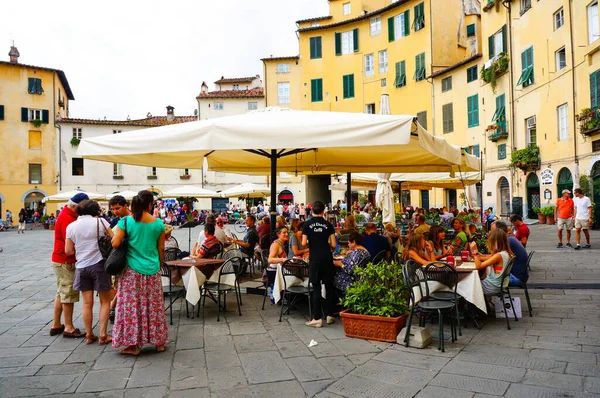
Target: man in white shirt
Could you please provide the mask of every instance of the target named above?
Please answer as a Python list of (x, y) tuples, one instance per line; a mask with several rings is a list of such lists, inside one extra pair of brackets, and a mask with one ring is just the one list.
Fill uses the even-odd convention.
[(589, 226), (593, 221), (591, 200), (585, 196), (580, 188), (576, 188), (574, 191), (575, 198), (573, 198), (575, 210), (574, 214), (576, 233), (576, 245), (575, 250), (580, 250), (581, 248), (580, 244), (581, 232), (583, 228), (587, 243), (583, 248), (591, 248), (589, 230)]
[(231, 238), (229, 231), (224, 229), (224, 220), (221, 218), (217, 218), (216, 222), (215, 235), (214, 233), (215, 236), (224, 247), (228, 247), (231, 243), (232, 236)]

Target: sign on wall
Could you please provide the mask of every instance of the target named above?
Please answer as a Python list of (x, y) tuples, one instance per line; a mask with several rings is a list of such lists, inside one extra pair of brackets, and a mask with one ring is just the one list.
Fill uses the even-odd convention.
[(542, 186), (553, 185), (554, 185), (554, 172), (549, 168), (545, 168), (547, 169), (543, 169), (540, 173), (541, 183)]

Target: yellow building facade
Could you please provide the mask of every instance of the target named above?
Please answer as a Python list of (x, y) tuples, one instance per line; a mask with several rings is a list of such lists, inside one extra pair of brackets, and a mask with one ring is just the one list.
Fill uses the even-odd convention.
[[(59, 151), (55, 123), (57, 116), (66, 117), (70, 100), (74, 97), (64, 73), (59, 70), (22, 64), (18, 62), (19, 52), (13, 45), (9, 54), (10, 62), (0, 61), (0, 139), (2, 143), (0, 150), (0, 212), (4, 221), (7, 209), (11, 211), (15, 221), (21, 208), (27, 208), (32, 214), (35, 209), (42, 209), (41, 198), (57, 193), (58, 172), (57, 161)], [(49, 204), (47, 212), (55, 212), (55, 206)]]

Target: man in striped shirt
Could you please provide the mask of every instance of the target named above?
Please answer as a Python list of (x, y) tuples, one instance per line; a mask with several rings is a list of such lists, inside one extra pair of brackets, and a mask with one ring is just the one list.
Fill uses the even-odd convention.
[(204, 232), (206, 237), (202, 243), (202, 244), (198, 250), (196, 257), (205, 258), (211, 256), (215, 249), (213, 248), (217, 245), (219, 245), (219, 241), (215, 235), (215, 224), (206, 224), (204, 228)]

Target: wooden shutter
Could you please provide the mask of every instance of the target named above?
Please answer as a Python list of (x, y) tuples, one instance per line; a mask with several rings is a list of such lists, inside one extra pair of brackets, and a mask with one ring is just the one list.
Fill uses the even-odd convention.
[(480, 155), (480, 146), (478, 143), (477, 145), (473, 145), (472, 150), (472, 154), (475, 156), (479, 157)]
[(37, 78), (39, 79), (35, 79), (35, 93), (41, 95), (43, 92), (42, 83), (41, 79)]
[(358, 36), (359, 31), (356, 27), (353, 31), (353, 43), (354, 49), (353, 47), (354, 52), (358, 52), (359, 50), (359, 34)]
[(474, 127), (479, 125), (478, 101), (478, 96), (477, 94), (467, 98), (468, 116), (468, 127)]
[(591, 108), (597, 108), (600, 104), (600, 70), (590, 74), (590, 104)]
[(323, 99), (323, 81), (322, 79), (318, 79), (317, 81), (318, 85), (317, 90), (318, 97), (318, 101), (322, 101)]
[(354, 91), (354, 74), (352, 74), (348, 76), (349, 88), (349, 97), (352, 98), (355, 96)]
[(316, 38), (312, 37), (314, 38), (310, 38), (309, 42), (310, 44), (310, 57), (311, 59), (316, 58), (315, 53), (316, 55), (315, 43), (316, 45)]
[(42, 110), (42, 123), (47, 124), (49, 123), (49, 111), (47, 110)]
[(35, 92), (35, 78), (28, 78), (28, 93), (30, 94), (34, 94)]
[(342, 54), (342, 48), (341, 37), (341, 33), (336, 32), (335, 35), (335, 55), (338, 56)]
[(388, 40), (389, 42), (393, 42), (395, 39), (394, 21), (394, 17), (390, 17), (389, 19), (388, 17)]
[(443, 131), (444, 133), (448, 133), (453, 132), (453, 103), (443, 105), (443, 106), (442, 112), (443, 110)]
[(508, 53), (507, 46), (507, 26), (505, 25), (504, 24), (501, 31), (502, 33), (502, 41), (503, 39), (502, 51), (506, 53), (507, 51)]
[(490, 59), (494, 57), (494, 35), (492, 35), (488, 37), (488, 51), (489, 57)]
[(311, 102), (315, 102), (316, 90), (316, 81), (317, 80), (313, 79), (311, 81)]
[(321, 36), (319, 36), (315, 38), (316, 56), (315, 58), (322, 58), (322, 40)]
[(348, 77), (349, 76), (345, 75), (343, 77), (343, 98), (347, 98), (348, 96)]
[(2, 105), (0, 105), (0, 120), (4, 120), (4, 106)]
[(395, 80), (394, 85), (395, 87), (399, 87), (400, 81), (401, 71), (401, 67), (400, 62), (397, 62), (395, 65)]
[(404, 36), (408, 36), (410, 33), (410, 25), (411, 27), (410, 20), (410, 10), (406, 10), (403, 14), (404, 22)]
[(29, 120), (29, 112), (28, 108), (21, 107), (21, 118), (22, 122), (28, 122)]

